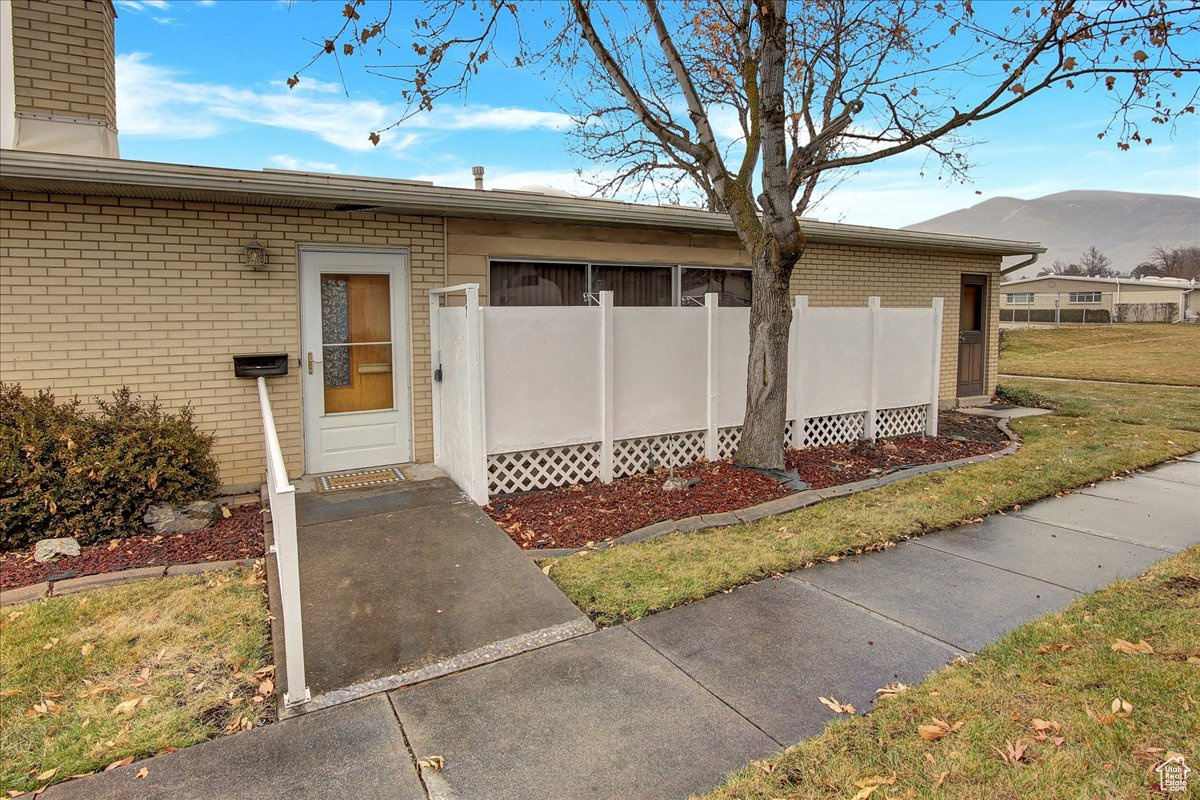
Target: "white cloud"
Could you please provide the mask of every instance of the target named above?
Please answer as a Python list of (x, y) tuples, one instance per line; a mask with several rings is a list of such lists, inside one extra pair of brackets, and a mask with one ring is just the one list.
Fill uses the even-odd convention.
[(169, 9), (169, 4), (168, 0), (116, 0), (116, 5), (121, 8), (132, 11), (139, 12), (144, 11), (148, 8), (163, 11)]
[[(316, 81), (302, 81), (300, 85), (312, 84), (303, 91), (293, 91), (278, 83), (262, 91), (222, 84), (187, 81), (169, 70), (150, 63), (147, 53), (130, 53), (117, 56), (119, 126), (123, 134), (181, 138), (197, 138), (215, 135), (229, 128), (232, 123), (245, 123), (306, 133), (345, 150), (363, 152), (374, 150), (367, 133), (387, 127), (402, 115), (403, 108), (371, 99), (353, 99), (338, 95), (339, 85)], [(468, 105), (442, 108), (407, 120), (401, 128), (384, 135), (383, 146), (396, 153), (409, 149), (420, 140), (415, 131), (520, 131), (534, 129), (561, 130), (571, 122), (567, 115), (533, 109)]]
[(275, 168), (296, 171), (327, 173), (340, 173), (341, 171), (337, 164), (329, 162), (324, 162), (297, 158), (286, 154), (277, 154), (269, 157), (267, 161), (270, 166)]

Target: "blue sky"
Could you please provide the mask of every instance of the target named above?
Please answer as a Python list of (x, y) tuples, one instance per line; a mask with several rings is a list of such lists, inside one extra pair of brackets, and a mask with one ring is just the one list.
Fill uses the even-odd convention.
[[(471, 164), (485, 164), (489, 189), (547, 185), (585, 195), (589, 191), (576, 172), (596, 169), (568, 151), (565, 131), (570, 122), (554, 102), (555, 76), (497, 65), (483, 72), (464, 100), (449, 100), (387, 134), (379, 148), (368, 143), (367, 134), (394, 121), (400, 108), (397, 83), (365, 74), (358, 59), (344, 60), (348, 98), (331, 61), (305, 74), (299, 88), (288, 90), (285, 79), (310, 58), (316, 40), (336, 27), (342, 2), (260, 0), (117, 0), (118, 123), (123, 158), (254, 169), (275, 168), (431, 180), (441, 185), (471, 186)], [(871, 165), (845, 181), (810, 215), (824, 219), (897, 228), (997, 196), (1034, 197), (1074, 188), (1200, 195), (1200, 120), (1193, 114), (1172, 138), (1154, 130), (1154, 144), (1119, 153), (1112, 141), (1096, 139), (1108, 116), (1104, 97), (1063, 90), (1038, 97), (973, 129), (972, 183), (946, 185), (931, 168), (921, 177), (923, 157), (914, 153)]]

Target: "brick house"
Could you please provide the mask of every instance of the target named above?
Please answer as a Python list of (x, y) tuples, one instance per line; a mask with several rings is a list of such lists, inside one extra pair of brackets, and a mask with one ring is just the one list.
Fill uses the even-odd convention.
[[(199, 426), (215, 435), (222, 480), (229, 487), (259, 482), (263, 468), (259, 406), (253, 383), (233, 377), (231, 356), (244, 353), (287, 353), (290, 375), (272, 380), (272, 400), (288, 471), (295, 474), (431, 459), (433, 446), (428, 289), (467, 282), (479, 283), (483, 301), (498, 304), (575, 305), (602, 288), (614, 291), (616, 305), (680, 305), (713, 291), (727, 304), (749, 302), (749, 260), (726, 217), (694, 209), (640, 205), (538, 192), (447, 188), (419, 182), (267, 170), (259, 172), (118, 159), (112, 39), (115, 13), (109, 0), (16, 0), (0, 4), (4, 57), (0, 74), (0, 378), (89, 401), (125, 384), (170, 406), (192, 403)], [(874, 294), (886, 305), (928, 305), (935, 296), (945, 300), (940, 392), (943, 406), (976, 402), (992, 393), (996, 381), (1000, 277), (1004, 256), (1036, 256), (1039, 244), (815, 222), (805, 223), (810, 244), (792, 279), (792, 293), (809, 295), (812, 305), (861, 305)]]

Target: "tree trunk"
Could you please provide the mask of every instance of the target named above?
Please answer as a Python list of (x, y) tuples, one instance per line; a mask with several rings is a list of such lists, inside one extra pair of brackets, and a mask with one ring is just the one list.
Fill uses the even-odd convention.
[(798, 258), (798, 253), (782, 253), (774, 240), (756, 250), (753, 269), (746, 412), (739, 443), (734, 460), (737, 465), (768, 469), (782, 469), (786, 417), (789, 333), (792, 320), (789, 284), (793, 266)]

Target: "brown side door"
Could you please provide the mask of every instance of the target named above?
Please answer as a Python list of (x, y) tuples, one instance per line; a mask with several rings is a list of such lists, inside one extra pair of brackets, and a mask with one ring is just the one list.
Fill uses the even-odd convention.
[(987, 277), (983, 275), (963, 275), (961, 281), (957, 395), (961, 397), (982, 395), (985, 391), (985, 346), (986, 340), (985, 321), (986, 317)]

